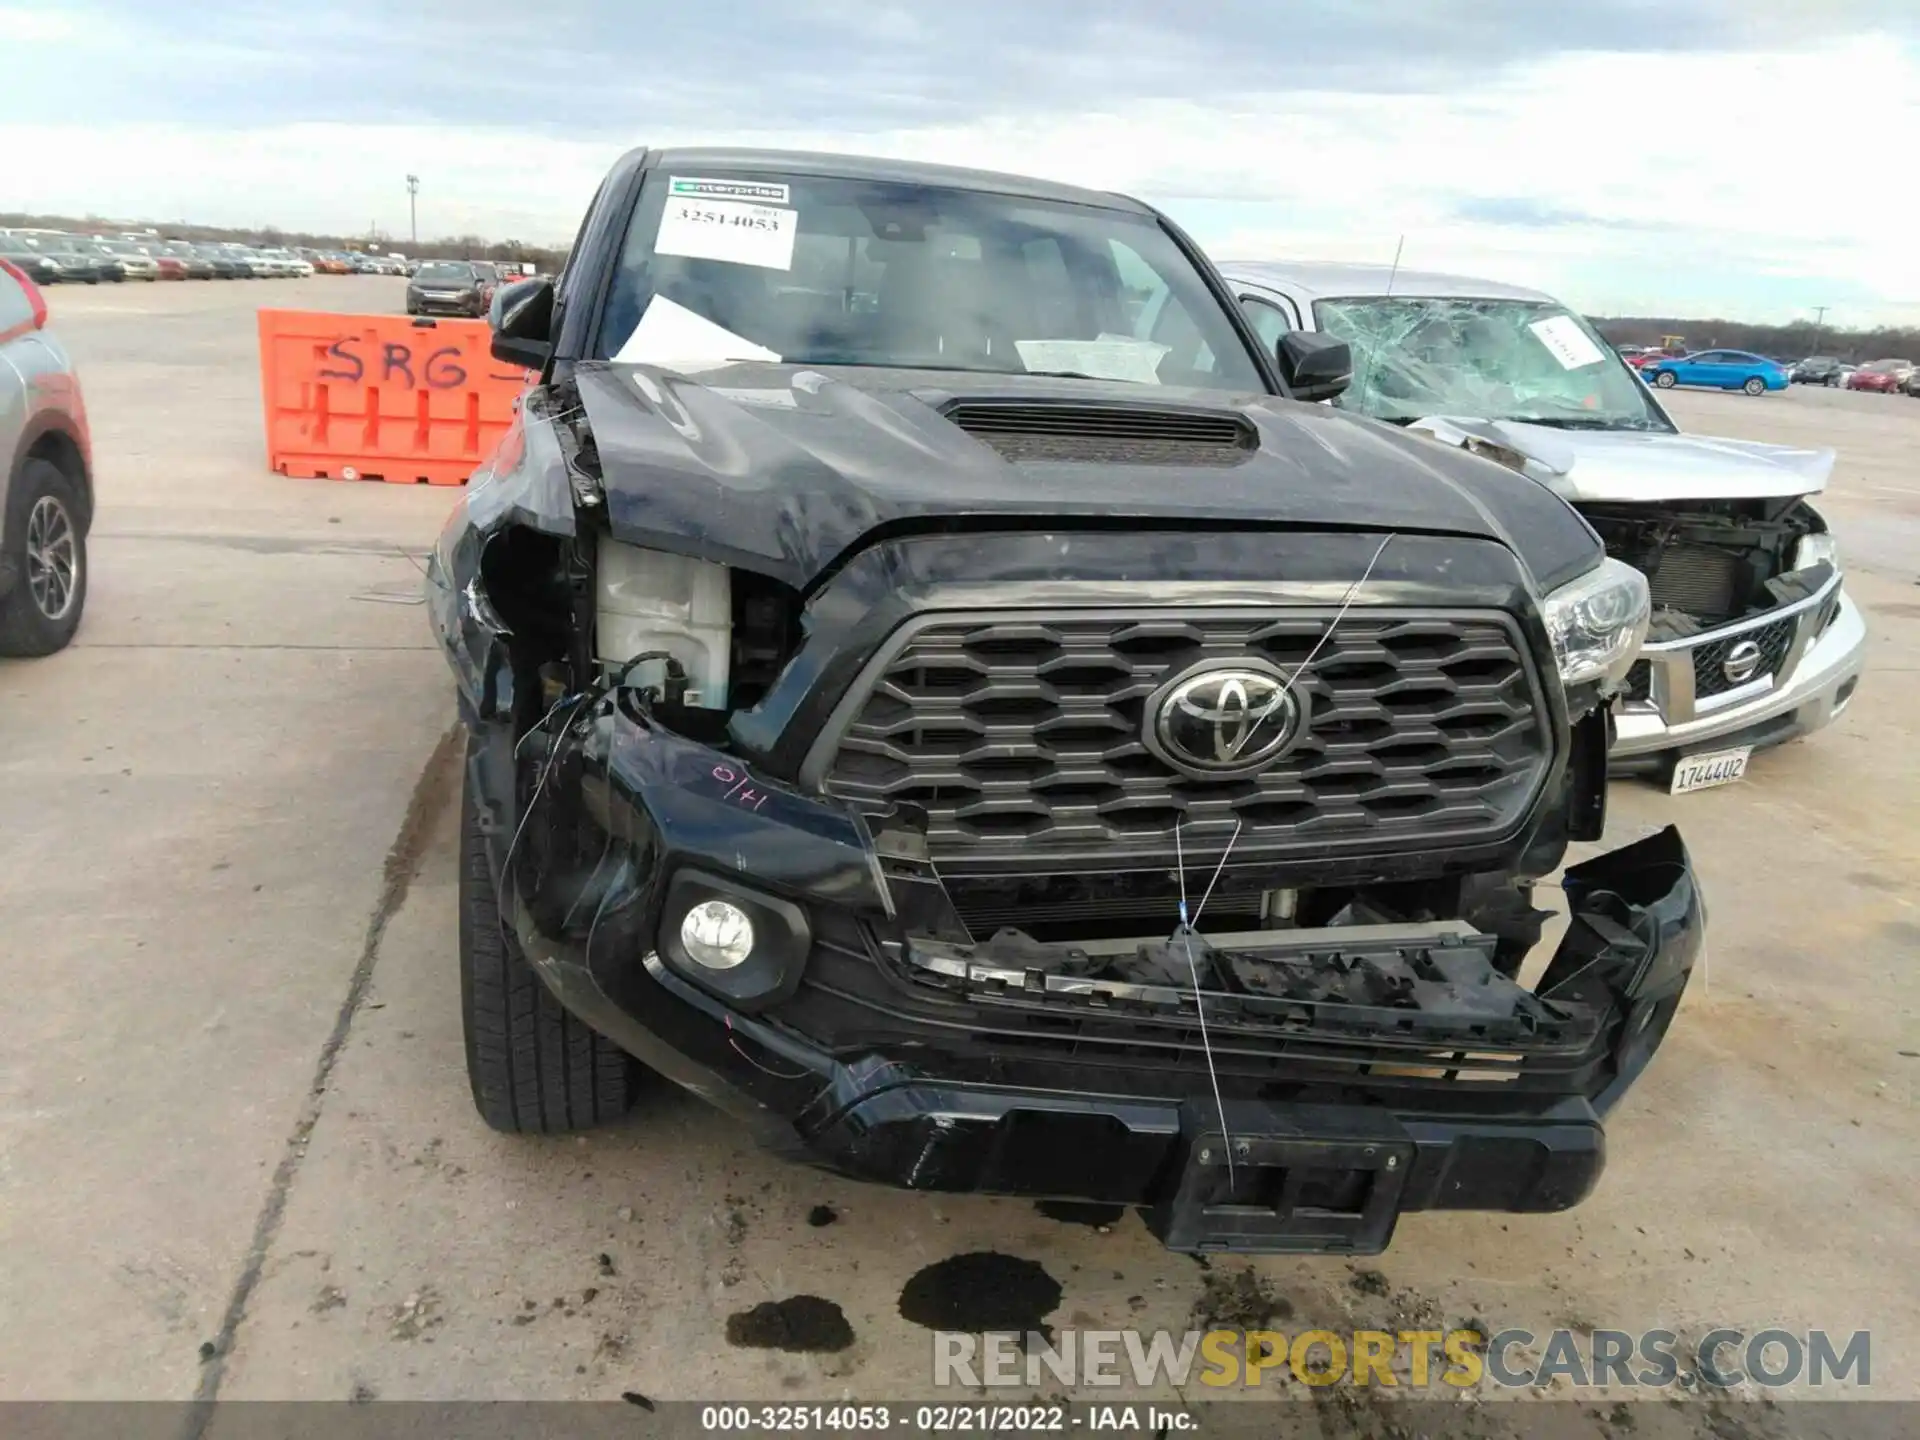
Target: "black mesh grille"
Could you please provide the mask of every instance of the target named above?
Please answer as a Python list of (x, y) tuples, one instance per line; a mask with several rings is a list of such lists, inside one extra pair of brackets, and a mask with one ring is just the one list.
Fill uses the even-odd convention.
[(1232, 465), (1242, 462), (1255, 448), (1256, 437), (1249, 424), (1239, 416), (1199, 412), (1165, 411), (1118, 406), (1010, 404), (967, 402), (950, 407), (946, 418), (1011, 460), (1165, 465), (1186, 464)]
[(926, 809), (935, 856), (1010, 854), (1068, 848), (1172, 855), (1176, 822), (1189, 843), (1219, 842), (1243, 823), (1240, 845), (1457, 839), (1502, 832), (1519, 818), (1547, 768), (1551, 749), (1538, 691), (1511, 627), (1499, 616), (1367, 615), (1345, 619), (1297, 684), (1309, 702), (1309, 725), (1294, 747), (1256, 777), (1231, 781), (1195, 781), (1156, 758), (1141, 742), (1144, 703), (1159, 685), (1199, 660), (1260, 656), (1293, 673), (1323, 635), (1329, 616), (1290, 610), (1257, 615), (1121, 615), (945, 619), (921, 626), (885, 667), (840, 742), (825, 781), (832, 794), (877, 808), (906, 802)]
[[(1791, 618), (1702, 644), (1692, 650), (1694, 662), (1694, 690), (1696, 698), (1711, 697), (1779, 672), (1793, 643), (1796, 621)], [(1750, 640), (1760, 648), (1760, 660), (1755, 670), (1737, 680), (1728, 676), (1725, 665), (1734, 648)]]

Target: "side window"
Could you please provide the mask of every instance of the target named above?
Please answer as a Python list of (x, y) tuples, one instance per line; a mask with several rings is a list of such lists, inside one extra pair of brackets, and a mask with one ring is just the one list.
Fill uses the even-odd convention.
[(1268, 301), (1251, 295), (1243, 295), (1238, 298), (1242, 308), (1267, 354), (1273, 355), (1281, 338), (1295, 328), (1290, 319), (1279, 307)]

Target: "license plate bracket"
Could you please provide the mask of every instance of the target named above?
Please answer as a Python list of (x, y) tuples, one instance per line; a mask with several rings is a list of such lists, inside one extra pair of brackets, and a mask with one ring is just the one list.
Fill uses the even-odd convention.
[(1373, 1124), (1355, 1125), (1349, 1110), (1337, 1132), (1308, 1124), (1296, 1129), (1238, 1129), (1224, 1137), (1217, 1123), (1194, 1131), (1176, 1189), (1148, 1212), (1150, 1226), (1168, 1248), (1176, 1251), (1371, 1255), (1383, 1252), (1393, 1235), (1416, 1148), (1401, 1128), (1385, 1116)]
[(1670, 787), (1671, 795), (1685, 794), (1736, 782), (1744, 777), (1754, 747), (1748, 745), (1696, 753), (1684, 756), (1676, 762)]

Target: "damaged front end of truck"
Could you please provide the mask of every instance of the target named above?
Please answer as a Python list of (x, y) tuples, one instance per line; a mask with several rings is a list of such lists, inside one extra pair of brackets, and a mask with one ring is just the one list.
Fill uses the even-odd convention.
[[(1125, 1202), (1174, 1249), (1371, 1253), (1411, 1209), (1562, 1210), (1586, 1196), (1603, 1166), (1602, 1118), (1641, 1072), (1670, 1025), (1700, 946), (1705, 914), (1683, 843), (1669, 829), (1564, 870), (1565, 930), (1544, 970), (1526, 963), (1553, 917), (1532, 889), (1603, 824), (1608, 717), (1597, 687), (1561, 687), (1525, 573), (1501, 544), (1442, 534), (1182, 522), (875, 514), (824, 504), (813, 475), (745, 510), (665, 447), (719, 445), (721, 411), (871, 405), (817, 376), (788, 375), (754, 393), (633, 368), (583, 366), (569, 385), (529, 391), (521, 420), (463, 500), (432, 558), (427, 595), (467, 728), (469, 926), (531, 973), (592, 1036), (735, 1115), (783, 1154), (900, 1187)], [(1268, 769), (1198, 775), (1153, 738), (1169, 689), (1231, 661), (1236, 676), (1286, 675), (1293, 731)], [(1246, 698), (1216, 687), (1196, 712), (1248, 725)], [(549, 1125), (480, 1090), (481, 1109), (501, 1129)], [(567, 1124), (621, 1109), (583, 1095)], [(951, 396), (913, 401), (951, 419)]]

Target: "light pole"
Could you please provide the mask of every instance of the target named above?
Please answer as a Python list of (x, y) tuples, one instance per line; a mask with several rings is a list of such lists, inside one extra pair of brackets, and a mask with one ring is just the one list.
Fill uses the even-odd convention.
[(417, 196), (419, 188), (419, 177), (409, 173), (406, 177), (406, 183), (409, 196), (410, 224), (410, 245), (417, 250), (418, 237), (417, 232)]
[(1814, 307), (1816, 314), (1816, 325), (1812, 348), (1817, 353), (1819, 349), (1820, 340), (1823, 329), (1824, 315), (1829, 307), (1824, 305)]

